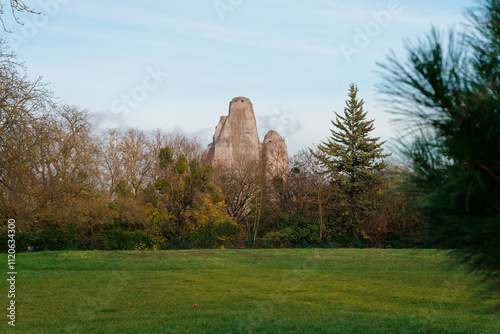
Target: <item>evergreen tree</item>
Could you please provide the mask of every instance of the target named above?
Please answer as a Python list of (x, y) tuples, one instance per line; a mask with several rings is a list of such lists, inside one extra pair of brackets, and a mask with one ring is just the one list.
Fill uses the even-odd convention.
[(356, 228), (364, 215), (369, 214), (373, 209), (373, 204), (365, 200), (363, 194), (367, 193), (373, 188), (374, 174), (384, 169), (385, 165), (382, 160), (390, 154), (383, 154), (382, 145), (386, 142), (379, 142), (380, 138), (373, 138), (369, 135), (374, 129), (374, 120), (366, 120), (367, 113), (363, 109), (364, 100), (357, 99), (358, 87), (351, 83), (343, 117), (335, 112), (336, 118), (332, 123), (331, 136), (317, 147), (317, 152), (311, 151), (329, 175), (331, 183), (336, 183), (340, 185), (342, 190), (341, 194), (344, 198), (345, 206), (341, 211), (343, 216), (342, 232), (349, 230), (355, 235), (363, 231), (357, 231)]
[(467, 12), (473, 28), (456, 40), (457, 34), (450, 33), (448, 40), (443, 40), (435, 28), (427, 39), (415, 45), (407, 44), (408, 58), (405, 62), (392, 53), (385, 64), (380, 64), (385, 81), (380, 87), (381, 92), (389, 95), (391, 106), (411, 121), (414, 141), (402, 149), (412, 163), (413, 175), (411, 182), (421, 199), (417, 205), (429, 224), (428, 242), (451, 249), (459, 262), (467, 264), (472, 271), (485, 275), (492, 283), (492, 292), (500, 292), (500, 66), (500, 0), (485, 0), (481, 6)]

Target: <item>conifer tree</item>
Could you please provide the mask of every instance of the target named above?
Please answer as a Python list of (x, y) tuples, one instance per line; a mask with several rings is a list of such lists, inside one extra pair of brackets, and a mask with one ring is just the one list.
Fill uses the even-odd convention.
[(393, 51), (388, 57), (386, 63), (380, 64), (384, 80), (379, 90), (387, 95), (391, 108), (394, 112), (405, 116), (404, 120), (411, 124), (410, 129), (413, 140), (402, 149), (412, 164), (411, 186), (421, 199), (415, 203), (428, 224), (428, 242), (450, 249), (458, 262), (467, 265), (471, 271), (485, 276), (491, 284), (491, 294), (500, 301), (500, 68), (500, 0), (483, 0), (480, 5), (466, 12), (471, 28), (462, 34), (451, 31), (448, 38), (444, 39), (435, 29), (424, 39), (406, 46), (408, 53), (405, 58), (399, 58)]
[(342, 232), (346, 232), (349, 228), (353, 234), (358, 234), (356, 227), (364, 215), (373, 208), (373, 204), (363, 200), (363, 195), (369, 192), (373, 185), (375, 173), (384, 169), (385, 165), (382, 160), (390, 154), (383, 154), (382, 146), (386, 141), (381, 142), (379, 137), (374, 138), (369, 135), (374, 129), (374, 120), (366, 120), (367, 113), (363, 109), (364, 100), (357, 98), (358, 87), (351, 83), (343, 116), (335, 112), (336, 118), (332, 123), (334, 127), (331, 131), (331, 136), (319, 145), (317, 153), (312, 152), (329, 175), (331, 183), (340, 184), (346, 204), (343, 214)]

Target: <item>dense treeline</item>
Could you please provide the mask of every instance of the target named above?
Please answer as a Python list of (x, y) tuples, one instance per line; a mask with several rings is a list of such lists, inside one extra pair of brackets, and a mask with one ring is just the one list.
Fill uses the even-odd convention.
[(412, 243), (405, 239), (415, 240), (417, 220), (405, 210), (410, 198), (400, 189), (404, 176), (401, 166), (392, 165), (372, 174), (378, 181), (363, 188), (363, 197), (360, 201), (372, 203), (365, 210), (363, 217), (347, 228), (342, 223), (351, 212), (348, 207), (353, 205), (346, 196), (345, 185), (339, 177), (331, 179), (313, 151), (303, 150), (291, 158), (291, 170), (273, 174), (256, 167), (256, 161), (244, 161), (232, 166), (213, 166), (200, 164), (202, 146), (197, 140), (181, 134), (165, 133), (159, 130), (151, 134), (132, 128), (125, 131), (111, 130), (97, 134), (89, 113), (79, 108), (58, 103), (40, 79), (28, 80), (24, 69), (2, 44), (0, 76), (0, 197), (0, 215), (4, 229), (8, 218), (16, 219), (19, 237), (39, 249), (69, 248), (75, 240), (89, 239), (99, 248), (161, 248), (167, 240), (192, 241), (203, 247), (222, 246), (226, 240), (253, 240), (261, 238), (276, 241), (303, 241), (347, 246), (358, 244), (386, 246), (395, 241), (395, 245), (406, 246)]

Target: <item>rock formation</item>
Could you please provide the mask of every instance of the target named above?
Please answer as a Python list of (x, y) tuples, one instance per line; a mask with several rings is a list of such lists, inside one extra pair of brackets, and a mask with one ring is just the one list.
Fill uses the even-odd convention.
[(288, 160), (287, 147), (282, 137), (275, 130), (270, 130), (266, 135), (264, 139), (264, 143), (260, 143), (257, 130), (256, 121), (251, 101), (245, 97), (235, 97), (230, 103), (228, 116), (221, 116), (219, 123), (216, 127), (213, 142), (209, 144), (203, 156), (202, 160), (213, 165), (220, 164), (230, 165), (236, 163), (247, 161), (251, 162), (262, 163), (267, 175), (273, 175), (288, 171)]
[(288, 158), (287, 147), (283, 138), (274, 130), (270, 130), (266, 135), (262, 144), (262, 162), (266, 172), (267, 176), (285, 175), (289, 168), (289, 163)]

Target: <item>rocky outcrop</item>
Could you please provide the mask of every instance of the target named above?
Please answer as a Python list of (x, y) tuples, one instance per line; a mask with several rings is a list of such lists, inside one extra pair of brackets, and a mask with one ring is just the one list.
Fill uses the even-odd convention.
[(223, 163), (224, 164), (230, 164), (238, 162), (243, 159), (250, 160), (255, 160), (259, 159), (261, 147), (259, 140), (253, 106), (250, 100), (244, 97), (238, 97), (233, 99), (230, 103), (228, 116), (221, 116), (220, 120), (216, 128), (212, 143), (208, 147), (205, 153), (205, 160), (213, 164)]
[(250, 100), (245, 97), (237, 97), (232, 99), (230, 103), (228, 116), (221, 116), (219, 123), (216, 127), (212, 143), (209, 144), (203, 156), (202, 160), (213, 165), (219, 164), (230, 165), (236, 163), (248, 161), (262, 164), (267, 174), (274, 175), (288, 170), (288, 160), (287, 147), (282, 137), (274, 130), (269, 131), (265, 136), (264, 143), (260, 143), (256, 123), (253, 106)]
[(270, 130), (266, 135), (262, 144), (262, 160), (264, 168), (265, 168), (266, 176), (271, 177), (282, 175), (285, 175), (289, 168), (289, 163), (288, 158), (287, 147), (283, 138), (274, 130)]

